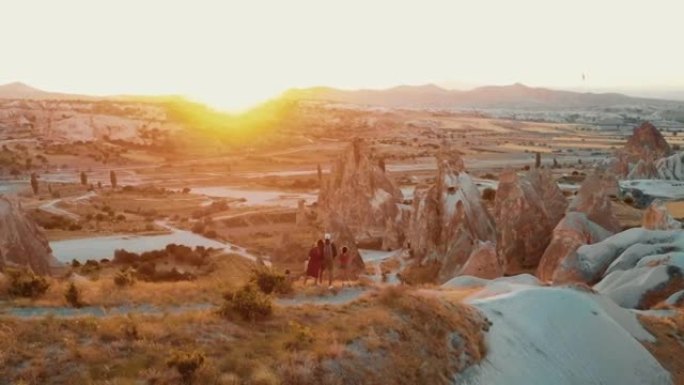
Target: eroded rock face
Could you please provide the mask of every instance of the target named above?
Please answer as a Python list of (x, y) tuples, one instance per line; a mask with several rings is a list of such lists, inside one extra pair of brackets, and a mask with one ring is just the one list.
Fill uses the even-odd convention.
[(568, 211), (585, 213), (589, 220), (614, 233), (621, 229), (619, 222), (613, 213), (610, 198), (611, 193), (616, 193), (619, 189), (616, 179), (607, 173), (594, 172), (587, 177), (569, 206)]
[(656, 165), (657, 175), (659, 179), (676, 180), (684, 180), (684, 152), (680, 152), (672, 155), (668, 157), (662, 158), (657, 161)]
[(503, 275), (503, 263), (498, 259), (496, 248), (494, 244), (490, 242), (478, 242), (475, 246), (468, 259), (457, 275), (465, 275), (488, 279), (492, 279), (500, 277)]
[(626, 177), (630, 179), (649, 179), (657, 177), (657, 171), (656, 162), (660, 159), (670, 155), (671, 149), (669, 145), (657, 128), (649, 122), (644, 122), (639, 126), (634, 128), (633, 134), (628, 140), (624, 147), (617, 152), (613, 162), (611, 164), (610, 170), (620, 177)]
[(437, 279), (443, 282), (456, 275), (472, 253), (479, 241), (496, 242), (496, 231), (494, 222), (482, 202), (479, 191), (469, 175), (465, 171), (462, 159), (457, 153), (441, 153), (438, 159), (438, 173), (436, 184), (427, 190), (415, 192), (413, 215), (409, 232), (413, 256), (420, 261), (438, 261), (441, 265)]
[(0, 196), (0, 269), (9, 266), (20, 266), (29, 268), (38, 274), (49, 274), (51, 265), (56, 263), (47, 240), (40, 229), (25, 213), (18, 202)]
[(501, 174), (495, 201), (495, 215), (498, 232), (496, 250), (503, 263), (505, 273), (509, 275), (518, 274), (525, 270), (536, 267), (550, 241), (553, 229), (563, 216), (567, 206), (567, 201), (548, 170), (533, 170), (523, 177), (518, 177), (514, 171), (508, 170)]
[(329, 223), (329, 230), (332, 236), (333, 241), (337, 247), (338, 255), (341, 253), (342, 247), (346, 246), (348, 248), (348, 252), (351, 258), (351, 264), (355, 269), (362, 270), (365, 265), (358, 250), (356, 237), (350, 229), (345, 223), (332, 217)]
[(659, 200), (655, 200), (644, 212), (642, 220), (642, 227), (651, 230), (672, 230), (682, 228), (681, 223), (676, 220), (671, 216), (663, 202)]
[(582, 275), (588, 280), (601, 279), (594, 287), (598, 292), (607, 296), (622, 307), (647, 309), (665, 300), (674, 293), (684, 290), (684, 232), (678, 231), (647, 230), (642, 228), (635, 228), (612, 236), (594, 245), (585, 247), (579, 251), (583, 268)]
[(537, 269), (537, 276), (543, 281), (566, 282), (576, 281), (579, 275), (576, 271), (577, 257), (577, 251), (581, 246), (598, 242), (613, 234), (589, 219), (585, 213), (579, 212), (568, 212), (553, 230), (551, 242), (544, 252)]
[(622, 151), (627, 154), (632, 159), (657, 161), (655, 160), (670, 155), (671, 148), (658, 129), (654, 125), (649, 122), (644, 122), (639, 126), (634, 128), (633, 134), (628, 140)]
[(404, 241), (403, 226), (397, 223), (403, 218), (400, 206), (403, 198), (401, 191), (370, 155), (370, 151), (365, 143), (359, 139), (355, 139), (347, 148), (332, 167), (330, 175), (323, 182), (318, 199), (319, 215), (326, 227), (330, 227), (332, 219), (342, 223), (356, 236), (369, 233), (387, 234), (387, 223), (393, 223), (392, 228), (398, 233), (390, 235), (400, 244)]
[(658, 171), (655, 162), (651, 160), (644, 160), (642, 159), (637, 162), (628, 173), (627, 178), (632, 180), (639, 179), (658, 179)]

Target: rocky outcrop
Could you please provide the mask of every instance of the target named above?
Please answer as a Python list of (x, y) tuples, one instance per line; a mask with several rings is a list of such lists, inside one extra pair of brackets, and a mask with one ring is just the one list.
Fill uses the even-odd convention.
[(47, 240), (40, 229), (25, 213), (18, 202), (4, 197), (0, 197), (0, 269), (10, 266), (17, 266), (29, 268), (38, 274), (49, 274), (51, 266), (56, 263)]
[(296, 213), (295, 222), (297, 226), (305, 226), (309, 225), (315, 221), (316, 216), (314, 212), (306, 206), (305, 200), (299, 200), (297, 209)]
[(619, 189), (616, 179), (609, 174), (598, 172), (594, 172), (587, 177), (569, 206), (568, 212), (584, 212), (589, 220), (614, 233), (621, 229), (620, 225), (612, 210), (612, 205), (610, 199), (611, 192), (616, 193)]
[(495, 201), (495, 215), (498, 232), (496, 248), (499, 258), (503, 261), (505, 273), (509, 275), (516, 274), (536, 267), (551, 239), (552, 232), (554, 228), (564, 215), (567, 205), (567, 201), (548, 170), (534, 170), (521, 178), (511, 169), (501, 174)]
[(671, 150), (670, 146), (656, 127), (649, 122), (644, 122), (639, 126), (634, 128), (632, 136), (627, 141), (622, 151), (631, 161), (646, 160), (655, 161), (670, 154)]
[(596, 291), (609, 297), (623, 307), (644, 309), (649, 308), (665, 300), (674, 293), (684, 290), (684, 231), (663, 231), (640, 229), (630, 229), (580, 251), (584, 268), (582, 273), (585, 278), (590, 280), (599, 277), (600, 281), (593, 287)]
[(663, 202), (659, 200), (655, 200), (644, 212), (642, 219), (642, 227), (651, 230), (672, 230), (682, 228), (681, 223), (676, 220), (671, 216)]
[(457, 153), (444, 151), (437, 157), (438, 171), (436, 184), (424, 191), (416, 191), (410, 229), (411, 254), (423, 263), (436, 260), (440, 265), (437, 280), (443, 282), (456, 275), (472, 253), (479, 241), (495, 242), (496, 232), (494, 222), (482, 202), (478, 188), (471, 178), (465, 171), (463, 161)]
[(490, 242), (478, 242), (464, 265), (457, 275), (461, 276), (464, 275), (487, 279), (492, 279), (500, 277), (503, 275), (503, 264), (498, 257), (495, 245)]
[(684, 152), (680, 152), (667, 157), (662, 158), (658, 160), (655, 167), (657, 171), (657, 176), (659, 179), (676, 180), (680, 180), (684, 181)]
[(624, 147), (617, 151), (614, 158), (609, 162), (609, 170), (622, 178), (635, 179), (650, 179), (658, 177), (658, 170), (656, 163), (662, 158), (670, 155), (671, 149), (669, 145), (662, 135), (655, 126), (648, 122), (644, 122), (639, 126), (634, 128), (632, 136), (627, 141)]
[(640, 179), (653, 179), (658, 178), (658, 171), (655, 162), (651, 160), (645, 160), (641, 159), (631, 169), (628, 173), (627, 178), (631, 180)]
[(537, 276), (544, 281), (565, 282), (575, 280), (576, 275), (575, 268), (577, 261), (577, 251), (580, 246), (596, 243), (613, 234), (590, 220), (585, 213), (577, 212), (568, 212), (564, 218), (560, 221), (553, 231), (551, 242), (544, 252), (537, 269)]
[(359, 270), (363, 269), (365, 265), (361, 256), (358, 250), (357, 241), (355, 236), (348, 226), (343, 222), (334, 218), (332, 218), (329, 223), (328, 228), (334, 242), (337, 248), (338, 254), (341, 253), (341, 249), (345, 246), (348, 248), (348, 252), (351, 258), (351, 263), (352, 267)]
[(319, 216), (326, 227), (330, 227), (333, 218), (349, 229), (356, 237), (370, 233), (382, 236), (387, 233), (387, 226), (390, 222), (397, 233), (386, 236), (396, 239), (396, 243), (403, 243), (404, 234), (400, 231), (405, 227), (398, 223), (404, 218), (400, 205), (404, 198), (401, 191), (370, 155), (370, 151), (367, 145), (360, 139), (355, 139), (346, 149), (334, 164), (328, 177), (323, 180), (318, 200)]

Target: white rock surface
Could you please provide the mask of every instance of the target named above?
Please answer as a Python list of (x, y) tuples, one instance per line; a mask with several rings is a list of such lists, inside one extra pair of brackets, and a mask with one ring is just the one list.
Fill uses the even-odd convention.
[(472, 301), (472, 305), (480, 309), (493, 323), (486, 337), (488, 354), (481, 363), (456, 376), (453, 383), (461, 385), (493, 385), (524, 384), (529, 385), (564, 384), (640, 384), (672, 384), (671, 376), (637, 339), (652, 341), (653, 337), (641, 327), (633, 314), (598, 296), (566, 288), (527, 288), (496, 296)]

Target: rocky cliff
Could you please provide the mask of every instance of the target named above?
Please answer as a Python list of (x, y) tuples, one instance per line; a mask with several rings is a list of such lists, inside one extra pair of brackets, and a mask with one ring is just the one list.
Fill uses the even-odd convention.
[(680, 180), (684, 181), (684, 152), (680, 152), (672, 155), (668, 157), (664, 157), (657, 161), (655, 167), (657, 171), (657, 177), (660, 179), (676, 180)]
[(582, 184), (576, 195), (569, 205), (568, 211), (585, 213), (589, 220), (614, 233), (619, 231), (621, 227), (613, 212), (610, 196), (616, 193), (619, 189), (616, 179), (612, 175), (596, 171), (588, 176)]
[(20, 266), (27, 267), (39, 274), (49, 274), (50, 268), (56, 261), (53, 257), (47, 240), (41, 231), (22, 209), (19, 203), (11, 199), (0, 196), (0, 269), (10, 266)]
[(437, 158), (438, 172), (436, 184), (424, 191), (416, 191), (410, 229), (410, 239), (413, 256), (421, 263), (436, 261), (440, 264), (437, 280), (445, 281), (457, 274), (481, 241), (495, 242), (496, 238), (495, 224), (481, 200), (480, 193), (472, 179), (465, 171), (463, 161), (457, 153), (443, 150)]
[(495, 200), (495, 214), (498, 233), (496, 249), (499, 257), (504, 262), (504, 270), (506, 274), (517, 274), (529, 269), (536, 267), (551, 239), (551, 235), (554, 228), (562, 218), (568, 205), (566, 199), (548, 170), (534, 170), (522, 177), (518, 177), (514, 171), (508, 170), (501, 174)]
[(344, 225), (356, 238), (368, 236), (375, 236), (386, 239), (387, 244), (398, 246), (404, 243), (403, 225), (399, 223), (407, 216), (402, 213), (405, 209), (401, 203), (404, 196), (391, 179), (373, 158), (367, 144), (360, 139), (355, 139), (346, 149), (334, 164), (328, 177), (323, 179), (318, 199), (319, 217), (323, 220), (324, 226), (330, 227), (334, 220)]

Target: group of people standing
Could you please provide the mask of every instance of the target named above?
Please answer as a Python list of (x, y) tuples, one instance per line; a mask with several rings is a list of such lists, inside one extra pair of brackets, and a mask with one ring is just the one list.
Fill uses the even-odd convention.
[(305, 284), (309, 277), (313, 277), (316, 284), (322, 283), (323, 275), (327, 273), (329, 287), (332, 288), (332, 284), (335, 272), (335, 265), (337, 265), (340, 271), (339, 277), (345, 280), (350, 280), (350, 257), (348, 248), (343, 246), (338, 259), (338, 252), (336, 244), (331, 240), (331, 235), (326, 233), (323, 240), (319, 239), (313, 246), (309, 252), (308, 259), (306, 265)]

